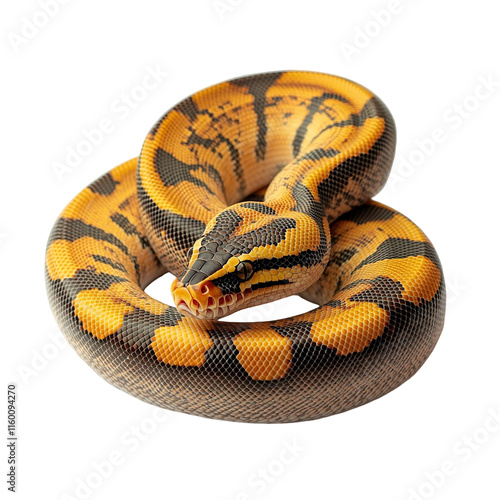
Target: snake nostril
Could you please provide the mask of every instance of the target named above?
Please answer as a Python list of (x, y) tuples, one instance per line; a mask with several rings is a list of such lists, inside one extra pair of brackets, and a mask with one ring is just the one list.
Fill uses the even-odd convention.
[(200, 290), (202, 294), (207, 294), (209, 291), (209, 289), (207, 285), (203, 285)]

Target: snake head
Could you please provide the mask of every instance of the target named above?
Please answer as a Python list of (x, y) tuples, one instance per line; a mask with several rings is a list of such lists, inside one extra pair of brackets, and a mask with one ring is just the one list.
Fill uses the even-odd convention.
[(204, 234), (193, 246), (188, 266), (172, 285), (172, 296), (179, 312), (202, 319), (217, 319), (244, 308), (279, 299), (302, 291), (319, 278), (327, 262), (329, 248), (323, 224), (318, 224), (308, 215), (298, 212), (280, 214), (265, 204), (256, 202), (245, 202), (233, 206), (221, 212), (208, 224)]

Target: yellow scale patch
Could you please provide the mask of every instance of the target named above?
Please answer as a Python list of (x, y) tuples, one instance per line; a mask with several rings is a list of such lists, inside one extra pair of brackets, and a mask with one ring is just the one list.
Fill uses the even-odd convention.
[(328, 312), (328, 316), (316, 318), (313, 323), (310, 335), (311, 339), (318, 345), (324, 345), (331, 349), (335, 348), (340, 355), (346, 355), (355, 352), (360, 352), (374, 340), (382, 334), (390, 318), (389, 313), (372, 303), (347, 303), (346, 308), (331, 308)]
[(291, 367), (292, 361), (292, 341), (271, 330), (266, 331), (250, 330), (238, 334), (233, 340), (234, 344), (238, 350), (237, 358), (240, 363), (248, 374), (255, 380), (274, 380), (284, 377)]
[(205, 361), (205, 353), (213, 346), (213, 342), (206, 330), (210, 323), (188, 318), (185, 318), (174, 327), (166, 326), (161, 327), (156, 330), (151, 345), (158, 359), (166, 364), (174, 366), (201, 366)]

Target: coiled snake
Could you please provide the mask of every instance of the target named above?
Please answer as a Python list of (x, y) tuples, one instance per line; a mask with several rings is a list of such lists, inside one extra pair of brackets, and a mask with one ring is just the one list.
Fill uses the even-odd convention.
[[(446, 291), (439, 259), (430, 241), (416, 225), (391, 208), (370, 200), (386, 182), (393, 159), (396, 133), (393, 118), (381, 100), (357, 83), (327, 74), (297, 71), (259, 74), (227, 81), (196, 93), (170, 109), (149, 132), (139, 157), (120, 165), (88, 186), (65, 208), (53, 227), (46, 254), (46, 273), (49, 301), (62, 331), (78, 354), (108, 382), (140, 399), (165, 408), (213, 418), (250, 422), (290, 422), (319, 418), (351, 409), (384, 395), (412, 376), (430, 355), (443, 327)], [(301, 315), (271, 322), (235, 323), (216, 320), (236, 310), (291, 295), (297, 293), (320, 306)], [(177, 309), (159, 302), (144, 292), (146, 285), (167, 271), (177, 276), (171, 289)]]

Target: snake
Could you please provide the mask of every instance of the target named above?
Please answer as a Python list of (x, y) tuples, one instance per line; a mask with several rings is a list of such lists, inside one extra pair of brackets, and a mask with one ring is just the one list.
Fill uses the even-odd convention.
[[(441, 263), (435, 249), (423, 231), (404, 215), (372, 198), (384, 187), (395, 156), (396, 129), (393, 117), (383, 101), (364, 86), (339, 76), (309, 71), (280, 71), (241, 76), (198, 91), (169, 109), (148, 132), (138, 157), (115, 167), (80, 192), (56, 219), (46, 247), (45, 272), (49, 301), (59, 327), (78, 355), (107, 382), (149, 404), (203, 417), (242, 422), (277, 423), (308, 421), (340, 413), (371, 402), (400, 386), (418, 371), (435, 347), (444, 325), (445, 285)], [(242, 309), (270, 302), (296, 294), (312, 303), (309, 311), (282, 319), (251, 322), (232, 322), (224, 317)], [(174, 275), (171, 291), (175, 308), (151, 297), (144, 289), (166, 272)]]

